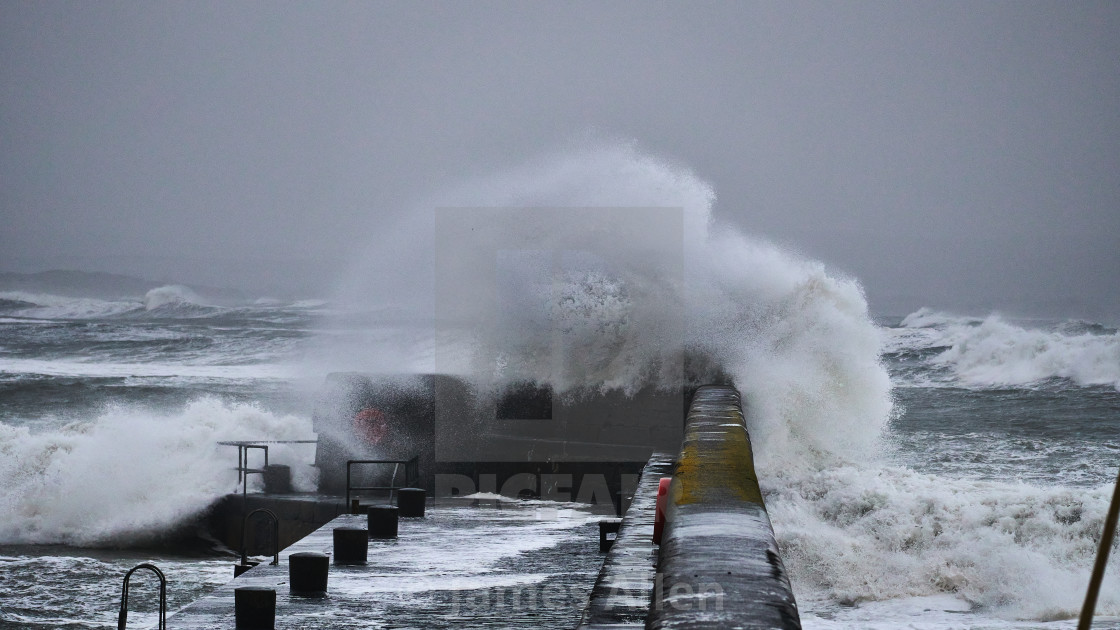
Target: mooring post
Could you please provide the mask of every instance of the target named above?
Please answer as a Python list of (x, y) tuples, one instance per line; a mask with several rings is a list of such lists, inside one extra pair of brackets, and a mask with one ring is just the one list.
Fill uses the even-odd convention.
[(338, 527), (333, 529), (333, 555), (335, 564), (366, 564), (368, 555), (368, 544), (369, 538), (367, 529), (356, 527)]
[(260, 586), (235, 587), (235, 625), (238, 630), (273, 630), (275, 626), (276, 598), (276, 589)]
[(426, 494), (426, 490), (419, 488), (400, 488), (398, 491), (398, 498), (397, 502), (401, 517), (416, 517), (421, 518), (425, 516)]
[(378, 505), (373, 506), (369, 506), (367, 515), (368, 531), (369, 538), (380, 539), (390, 539), (397, 538), (398, 534), (398, 508), (394, 506)]
[(312, 596), (324, 595), (327, 591), (329, 564), (329, 557), (324, 553), (308, 551), (291, 554), (288, 558), (290, 589), (293, 594)]

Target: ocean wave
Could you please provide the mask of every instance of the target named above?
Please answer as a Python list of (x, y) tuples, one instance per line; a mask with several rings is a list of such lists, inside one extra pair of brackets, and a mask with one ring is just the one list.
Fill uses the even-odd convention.
[[(1112, 489), (1110, 484), (1090, 489), (1050, 487), (956, 479), (917, 473), (905, 468), (869, 465), (840, 467), (806, 474), (773, 477), (767, 481), (767, 504), (798, 599), (832, 601), (847, 605), (948, 594), (964, 600), (974, 609), (1007, 618), (1045, 621), (1075, 617), (1082, 603)], [(1103, 615), (1120, 615), (1120, 556), (1113, 552), (1097, 611)]]
[(259, 379), (286, 379), (295, 378), (301, 374), (295, 366), (280, 364), (259, 364), (217, 365), (205, 364), (120, 362), (113, 363), (101, 361), (55, 360), (7, 358), (0, 361), (0, 368), (6, 375), (35, 375), (69, 377), (122, 378), (168, 378), (186, 381), (194, 379), (229, 379), (236, 380)]
[[(232, 448), (219, 446), (217, 441), (252, 439), (305, 439), (312, 433), (309, 419), (274, 414), (248, 404), (226, 404), (212, 398), (202, 398), (178, 412), (159, 414), (147, 409), (119, 406), (109, 408), (98, 416), (57, 429), (34, 433), (25, 427), (0, 426), (0, 543), (17, 544), (58, 543), (79, 546), (135, 546), (149, 543), (200, 514), (213, 500), (236, 489), (235, 454)], [(314, 490), (315, 482), (309, 450), (296, 445), (271, 447), (270, 462), (292, 465), (294, 486), (304, 490)]]
[(12, 291), (0, 292), (0, 311), (3, 315), (2, 323), (21, 324), (41, 322), (102, 322), (106, 321), (141, 322), (182, 320), (248, 329), (255, 325), (269, 328), (297, 326), (309, 330), (322, 313), (327, 303), (321, 300), (305, 300), (286, 302), (266, 300), (251, 304), (215, 305), (200, 297), (189, 288), (179, 285), (171, 285), (151, 290), (142, 297), (112, 300)]
[(18, 291), (0, 291), (0, 299), (23, 304), (8, 310), (8, 314), (22, 317), (55, 320), (80, 319), (92, 319), (113, 317), (143, 309), (143, 304), (138, 300), (107, 300), (92, 298), (82, 298)]
[(923, 308), (904, 319), (899, 327), (885, 331), (884, 351), (900, 360), (905, 352), (925, 353), (924, 364), (930, 371), (924, 374), (930, 381), (919, 380), (910, 384), (927, 385), (933, 382), (968, 387), (1037, 386), (1056, 378), (1079, 387), (1108, 386), (1120, 390), (1120, 333), (1103, 325), (1077, 321), (1038, 325), (1014, 324), (995, 314), (985, 318), (959, 317)]
[(184, 285), (168, 285), (149, 290), (144, 297), (144, 308), (149, 311), (169, 306), (178, 307), (201, 307), (208, 306), (194, 291)]
[[(471, 239), (493, 238), (494, 252), (472, 277), (467, 264), (452, 288), (466, 298), (492, 295), (509, 306), (468, 315), (433, 332), (440, 371), (450, 369), (479, 380), (525, 377), (549, 383), (557, 392), (597, 389), (636, 391), (648, 386), (680, 388), (681, 366), (698, 380), (732, 376), (751, 408), (752, 434), (764, 453), (793, 450), (811, 467), (831, 457), (859, 457), (880, 437), (891, 411), (890, 380), (879, 358), (880, 340), (858, 281), (832, 273), (822, 265), (717, 223), (711, 210), (716, 198), (710, 185), (685, 168), (623, 146), (607, 145), (560, 154), (443, 192), (426, 208), (505, 208), (479, 224)], [(430, 314), (435, 278), (424, 281), (418, 270), (429, 268), (437, 253), (448, 254), (432, 241), (437, 214), (419, 209), (394, 229), (381, 230), (377, 246), (367, 248), (369, 258), (355, 261), (352, 276), (332, 302), (341, 306), (357, 303), (371, 312), (396, 308)], [(350, 338), (334, 347), (334, 362), (360, 369), (375, 363), (403, 366), (415, 363), (415, 344), (361, 346)], [(678, 262), (643, 238), (661, 228), (680, 251)], [(534, 236), (522, 250), (500, 230), (527, 230)], [(611, 210), (621, 210), (623, 225), (611, 224)], [(613, 229), (617, 236), (595, 241), (596, 235)], [(680, 209), (670, 223), (666, 209)], [(501, 278), (496, 290), (494, 263)]]

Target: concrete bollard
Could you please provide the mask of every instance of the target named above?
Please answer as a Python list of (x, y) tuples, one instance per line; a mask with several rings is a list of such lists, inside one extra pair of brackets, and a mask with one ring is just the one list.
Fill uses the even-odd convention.
[(369, 506), (367, 519), (368, 525), (368, 534), (370, 538), (379, 539), (390, 539), (397, 538), (398, 532), (398, 508), (393, 506), (378, 506)]
[(333, 530), (333, 552), (335, 564), (366, 564), (368, 555), (368, 531), (362, 528), (354, 527), (338, 527)]
[(324, 595), (327, 590), (329, 559), (327, 555), (319, 552), (300, 552), (289, 555), (289, 567), (290, 589), (292, 593), (303, 595)]
[(264, 480), (264, 492), (272, 494), (287, 494), (291, 493), (291, 471), (289, 466), (285, 465), (269, 465), (264, 468), (263, 478)]
[(275, 626), (276, 594), (275, 589), (259, 586), (249, 586), (235, 588), (235, 628), (242, 630), (273, 630)]
[(425, 513), (426, 493), (424, 489), (416, 488), (402, 488), (398, 490), (398, 505), (401, 517), (424, 517)]

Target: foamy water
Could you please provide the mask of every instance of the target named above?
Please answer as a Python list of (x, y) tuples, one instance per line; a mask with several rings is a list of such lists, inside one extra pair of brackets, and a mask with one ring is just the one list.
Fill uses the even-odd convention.
[[(579, 313), (592, 323), (564, 328), (585, 336), (565, 343), (618, 348), (623, 361), (610, 365), (610, 386), (632, 388), (657, 377), (651, 365), (698, 353), (731, 374), (744, 395), (761, 476), (779, 541), (786, 553), (808, 627), (861, 627), (870, 617), (849, 610), (881, 611), (892, 624), (909, 627), (921, 621), (914, 608), (926, 606), (930, 627), (1049, 623), (1074, 616), (1081, 605), (1113, 471), (1099, 469), (1109, 449), (1120, 449), (1114, 437), (1101, 442), (1048, 439), (1045, 432), (1021, 443), (988, 429), (974, 435), (973, 450), (1004, 444), (1011, 455), (1030, 454), (1030, 443), (1053, 443), (1060, 449), (1089, 449), (1094, 470), (1071, 470), (1047, 457), (1050, 476), (1024, 483), (1017, 467), (1000, 475), (999, 459), (984, 460), (983, 480), (964, 462), (921, 473), (897, 463), (969, 452), (955, 431), (942, 447), (938, 424), (924, 427), (926, 441), (900, 458), (891, 416), (908, 412), (892, 406), (891, 377), (880, 353), (887, 352), (893, 377), (910, 387), (1031, 388), (1050, 381), (1060, 387), (1116, 386), (1120, 361), (1115, 330), (1037, 330), (1009, 323), (996, 316), (967, 319), (921, 310), (893, 329), (874, 326), (858, 282), (714, 221), (712, 189), (685, 169), (621, 148), (611, 147), (556, 157), (456, 189), (431, 205), (549, 208), (672, 206), (683, 208), (684, 283), (674, 292), (647, 271), (656, 268), (635, 254), (609, 276), (591, 280), (561, 276), (560, 283), (578, 284), (593, 297)], [(531, 364), (543, 354), (530, 343), (508, 343), (537, 335), (536, 322), (554, 322), (544, 310), (476, 332), (483, 357), (514, 354), (513, 361)], [(1086, 389), (1087, 403), (1077, 389), (1046, 402), (1079, 422), (1115, 422), (1116, 396)], [(604, 382), (598, 362), (559, 364), (536, 364), (558, 390)], [(657, 319), (644, 311), (666, 304), (685, 304), (686, 332), (679, 340), (662, 338), (632, 323)], [(1015, 405), (992, 400), (969, 407), (953, 423), (973, 423), (972, 412), (997, 414), (997, 424), (1016, 426)], [(437, 218), (420, 216), (404, 223), (402, 240), (415, 246)], [(1120, 615), (1115, 568), (1097, 610), (1103, 615)], [(908, 403), (940, 405), (936, 388), (929, 399)], [(364, 287), (360, 294), (401, 296)], [(373, 259), (362, 266), (379, 270), (385, 262)], [(907, 426), (904, 438), (923, 434)], [(417, 262), (429, 252), (419, 246)], [(517, 303), (535, 304), (531, 295)]]
[[(761, 483), (807, 628), (1065, 627), (1081, 604), (1114, 470), (1106, 469), (1120, 454), (1120, 360), (1116, 330), (1088, 324), (1052, 322), (1036, 327), (995, 316), (963, 317), (925, 309), (890, 325), (875, 325), (858, 282), (721, 223), (714, 217), (715, 192), (690, 170), (626, 147), (602, 146), (561, 154), (443, 191), (382, 233), (344, 278), (328, 309), (320, 302), (281, 306), (265, 301), (239, 311), (209, 306), (174, 287), (115, 303), (7, 293), (4, 326), (20, 327), (26, 343), (0, 356), (0, 385), (28, 402), (0, 428), (0, 541), (126, 546), (172, 530), (236, 484), (231, 458), (214, 442), (231, 439), (300, 439), (310, 434), (309, 417), (252, 400), (269, 382), (346, 369), (382, 372), (449, 368), (483, 385), (524, 370), (548, 380), (560, 392), (585, 388), (679, 387), (679, 366), (689, 364), (702, 379), (718, 371), (731, 375), (744, 395)], [(680, 269), (621, 239), (609, 253), (586, 252), (548, 272), (548, 282), (510, 282), (502, 298), (523, 306), (495, 319), (440, 321), (433, 274), (437, 207), (549, 209), (524, 215), (544, 228), (563, 224), (564, 208), (680, 208)], [(1114, 553), (1098, 613), (1120, 617), (1120, 554)], [(310, 453), (277, 450), (269, 457), (294, 466), (297, 486), (311, 488)], [(163, 408), (146, 398), (157, 383), (187, 397)], [(95, 392), (119, 403), (90, 409), (68, 401)], [(86, 333), (58, 341), (61, 325), (85, 330), (87, 322), (102, 332), (92, 342)], [(465, 288), (493, 286), (494, 272), (464, 277)], [(311, 327), (300, 309), (314, 309), (323, 322)], [(516, 263), (537, 254), (506, 253)], [(141, 358), (121, 362), (122, 351)]]
[(1020, 325), (1009, 322), (998, 315), (990, 315), (982, 319), (955, 316), (923, 309), (906, 317), (888, 344), (920, 349), (935, 349), (937, 353), (930, 365), (943, 367), (945, 376), (941, 381), (974, 387), (1031, 386), (1052, 379), (1065, 379), (1078, 386), (1108, 385), (1120, 391), (1120, 332), (1110, 328), (1082, 322), (1063, 322), (1045, 327)]
[[(231, 405), (203, 397), (176, 413), (161, 414), (129, 407), (108, 408), (97, 417), (34, 433), (26, 427), (0, 426), (0, 487), (0, 544), (63, 544), (85, 546), (150, 544), (203, 511), (216, 498), (237, 490), (235, 449), (217, 445), (218, 441), (256, 439), (305, 439), (311, 435), (310, 418), (272, 414), (252, 405)], [(313, 452), (299, 445), (276, 445), (270, 449), (270, 463), (292, 465), (294, 487), (304, 490), (314, 490)]]

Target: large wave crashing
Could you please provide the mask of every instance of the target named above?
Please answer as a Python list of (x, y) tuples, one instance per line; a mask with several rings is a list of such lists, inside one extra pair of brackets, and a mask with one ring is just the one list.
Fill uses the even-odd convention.
[[(487, 368), (474, 359), (499, 356), (507, 364), (527, 365), (532, 374), (562, 392), (586, 388), (615, 388), (631, 392), (647, 386), (681, 387), (664, 365), (687, 363), (731, 376), (745, 397), (762, 464), (814, 467), (822, 462), (861, 456), (875, 445), (891, 413), (890, 380), (879, 360), (879, 337), (858, 282), (830, 272), (820, 263), (805, 259), (714, 220), (712, 187), (685, 168), (640, 152), (631, 146), (603, 145), (558, 154), (446, 191), (383, 231), (340, 290), (337, 303), (393, 315), (397, 322), (432, 312), (437, 208), (521, 208), (514, 220), (533, 221), (541, 208), (576, 213), (647, 208), (681, 208), (680, 235), (683, 268), (674, 283), (653, 251), (611, 251), (613, 265), (608, 274), (592, 268), (561, 276), (560, 305), (528, 295), (518, 299), (519, 309), (439, 341), (408, 344), (382, 335), (374, 352), (362, 350), (366, 368), (416, 365), (416, 352), (435, 354), (456, 343), (465, 350), (461, 369), (483, 379)], [(563, 347), (588, 349), (545, 358), (531, 340), (549, 334), (563, 334)], [(685, 321), (679, 335), (666, 335), (666, 311), (679, 311)], [(478, 277), (480, 287), (493, 277)], [(542, 332), (542, 320), (554, 329)]]
[[(238, 489), (231, 462), (236, 461), (233, 448), (216, 444), (221, 440), (270, 439), (305, 439), (310, 432), (310, 419), (267, 412), (254, 405), (224, 403), (214, 398), (201, 398), (179, 411), (161, 414), (135, 407), (110, 407), (89, 421), (76, 421), (57, 429), (33, 432), (26, 427), (0, 426), (0, 487), (0, 543), (59, 543), (82, 546), (131, 546), (154, 542), (206, 509), (215, 498)], [(270, 452), (270, 461), (292, 465), (295, 485), (304, 490), (314, 489), (315, 481), (308, 454), (298, 446), (274, 445)]]

